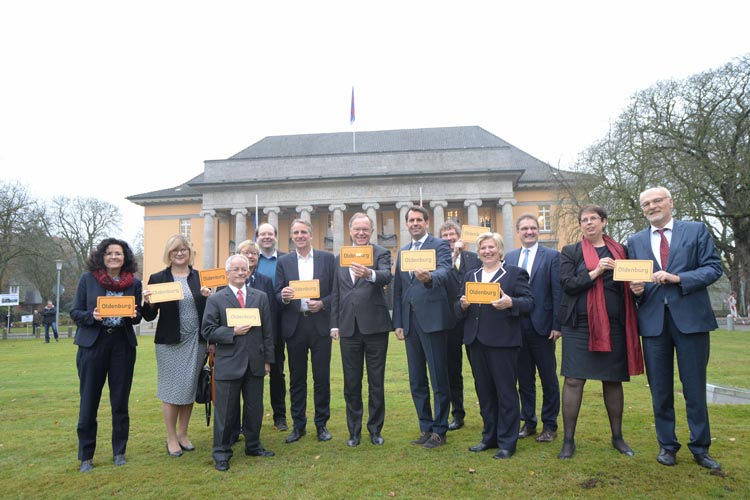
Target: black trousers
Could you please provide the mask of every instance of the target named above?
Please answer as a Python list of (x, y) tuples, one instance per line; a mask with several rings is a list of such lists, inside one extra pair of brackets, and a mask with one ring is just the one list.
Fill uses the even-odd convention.
[(82, 461), (93, 458), (96, 447), (97, 423), (97, 414), (105, 381), (108, 381), (112, 419), (112, 443), (113, 455), (125, 454), (129, 433), (129, 413), (128, 406), (136, 357), (136, 349), (129, 344), (124, 331), (118, 330), (114, 333), (106, 333), (103, 329), (93, 346), (87, 348), (79, 346), (76, 361), (79, 378), (80, 403), (77, 430), (79, 444), (78, 459)]
[(537, 417), (535, 409), (536, 401), (536, 373), (538, 369), (542, 388), (543, 400), (541, 410), (541, 416), (544, 429), (557, 430), (560, 407), (560, 390), (556, 364), (555, 349), (556, 343), (544, 336), (538, 335), (535, 330), (522, 329), (522, 346), (519, 353), (518, 364), (518, 389), (521, 405), (521, 419), (527, 427), (533, 428), (537, 427)]
[(249, 451), (256, 451), (261, 449), (260, 436), (263, 414), (263, 399), (264, 377), (253, 376), (248, 369), (242, 378), (231, 380), (215, 380), (215, 404), (213, 446), (213, 457), (215, 461), (229, 460), (233, 456), (232, 446), (234, 426), (239, 419), (240, 395), (242, 395), (243, 406), (242, 415), (242, 429), (245, 439), (245, 448)]
[(270, 399), (274, 421), (282, 418), (286, 418), (286, 383), (284, 371), (285, 353), (285, 343), (283, 338), (279, 332), (275, 340), (275, 363), (271, 365), (269, 376)]
[(368, 386), (368, 415), (367, 428), (370, 434), (380, 434), (383, 426), (385, 413), (384, 378), (388, 344), (388, 332), (363, 335), (355, 322), (355, 329), (352, 335), (348, 337), (340, 337), (340, 342), (344, 382), (344, 396), (346, 404), (347, 427), (351, 436), (361, 436), (363, 412), (362, 382), (363, 376), (363, 369), (366, 362)]
[(450, 394), (450, 403), (452, 408), (451, 412), (454, 419), (465, 419), (464, 398), (464, 387), (462, 371), (463, 367), (463, 323), (454, 328), (447, 331), (447, 364)]
[(314, 384), (314, 395), (315, 413), (314, 420), (316, 427), (325, 426), (330, 417), (330, 382), (331, 336), (320, 336), (316, 331), (311, 317), (301, 315), (297, 327), (293, 336), (286, 339), (290, 377), (290, 410), (295, 430), (305, 430), (307, 421), (306, 412), (307, 399), (308, 353), (311, 364)]

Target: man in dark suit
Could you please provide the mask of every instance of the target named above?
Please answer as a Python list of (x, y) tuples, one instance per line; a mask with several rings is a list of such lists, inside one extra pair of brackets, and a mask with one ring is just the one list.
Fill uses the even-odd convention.
[[(270, 365), (274, 362), (273, 337), (269, 300), (266, 294), (246, 286), (249, 270), (249, 261), (243, 255), (235, 255), (228, 258), (225, 265), (229, 285), (208, 298), (203, 319), (202, 330), (209, 343), (216, 344), (214, 373), (215, 389), (215, 410), (213, 455), (216, 470), (223, 471), (229, 470), (229, 461), (233, 455), (231, 444), (233, 425), (237, 418), (240, 394), (243, 400), (243, 430), (245, 438), (245, 451), (247, 455), (264, 457), (273, 456), (273, 452), (264, 449), (259, 441), (263, 415), (263, 377), (270, 372)], [(258, 308), (261, 326), (244, 325), (231, 327), (227, 325), (226, 308)]]
[[(280, 329), (280, 316), (273, 293), (269, 297), (273, 313), (275, 346), (275, 362), (272, 366), (269, 378), (270, 400), (273, 413), (274, 427), (279, 431), (287, 431), (288, 427), (286, 419), (286, 384), (284, 370), (285, 355), (284, 351), (285, 345)], [(286, 254), (277, 250), (277, 228), (269, 223), (262, 223), (257, 229), (257, 242), (260, 250), (256, 272), (270, 278), (274, 287), (277, 259)]]
[[(402, 247), (397, 262), (394, 283), (393, 325), (397, 339), (406, 341), (406, 347), (411, 393), (417, 411), (421, 435), (411, 443), (430, 449), (444, 445), (446, 441), (450, 396), (447, 366), (447, 330), (455, 326), (455, 317), (450, 308), (446, 287), (451, 265), (451, 251), (448, 243), (427, 233), (429, 217), (427, 210), (420, 206), (411, 206), (406, 213), (406, 225), (413, 241)], [(436, 269), (432, 271), (418, 268), (412, 272), (401, 271), (402, 252), (411, 250), (436, 250)], [(432, 385), (434, 404), (434, 417), (430, 401), (430, 381)], [(429, 383), (427, 375), (428, 368), (430, 372)]]
[(690, 439), (688, 446), (698, 464), (708, 469), (720, 469), (720, 465), (708, 453), (711, 442), (709, 420), (706, 399), (706, 372), (709, 356), (709, 331), (718, 327), (710, 302), (707, 287), (722, 275), (721, 262), (707, 228), (702, 223), (681, 221), (672, 219), (673, 200), (667, 188), (658, 187), (645, 190), (640, 196), (640, 205), (651, 226), (630, 237), (628, 241), (629, 259), (654, 260), (654, 271), (651, 282), (631, 282), (631, 290), (639, 297), (638, 308), (639, 329), (642, 340), (645, 365), (652, 399), (657, 437), (661, 449), (656, 461), (668, 466), (676, 464), (676, 454), (680, 447), (675, 431), (674, 390), (674, 355), (675, 351), (685, 400)]
[[(467, 272), (481, 267), (481, 263), (476, 253), (464, 250), (464, 243), (461, 239), (461, 227), (452, 220), (448, 220), (439, 228), (440, 238), (450, 243), (452, 263), (446, 284), (447, 293), (452, 313), (454, 310), (455, 304), (463, 293), (464, 279)], [(447, 430), (457, 430), (464, 426), (465, 412), (464, 405), (462, 368), (463, 370), (463, 350), (464, 318), (456, 318), (456, 323), (454, 327), (447, 330), (447, 344), (448, 374), (450, 390), (450, 401), (452, 408), (452, 419)]]
[[(390, 252), (381, 246), (373, 245), (373, 265), (367, 266), (355, 263), (345, 267), (340, 267), (340, 255), (336, 257), (336, 270), (331, 297), (331, 336), (341, 342), (341, 349), (347, 422), (350, 436), (346, 444), (352, 448), (360, 444), (363, 410), (362, 389), (363, 367), (366, 360), (368, 383), (368, 419), (367, 426), (372, 444), (381, 446), (384, 441), (381, 435), (385, 414), (384, 377), (391, 320), (383, 288), (392, 280), (392, 262)], [(373, 229), (372, 220), (364, 213), (355, 213), (349, 221), (349, 231), (354, 246), (369, 246)]]
[[(334, 274), (335, 264), (333, 254), (312, 248), (312, 225), (303, 219), (296, 219), (292, 222), (291, 234), (296, 250), (281, 257), (277, 261), (275, 291), (276, 297), (281, 305), (281, 331), (286, 342), (289, 358), (291, 415), (295, 426), (286, 438), (287, 443), (295, 442), (306, 434), (307, 373), (308, 351), (311, 359), (314, 386), (315, 420), (318, 441), (329, 441), (332, 437), (326, 426), (330, 416), (330, 361), (331, 357), (330, 316), (330, 297)], [(294, 289), (288, 285), (291, 280), (319, 280), (320, 298), (294, 299)]]
[(542, 386), (543, 398), (541, 413), (543, 428), (542, 433), (536, 438), (537, 442), (552, 442), (557, 434), (557, 423), (560, 407), (560, 392), (556, 366), (555, 343), (561, 334), (557, 311), (562, 293), (559, 275), (560, 265), (560, 252), (538, 244), (539, 226), (537, 217), (529, 212), (519, 216), (516, 223), (516, 229), (523, 248), (511, 250), (506, 256), (506, 263), (523, 268), (530, 276), (530, 285), (534, 301), (534, 306), (530, 315), (521, 316), (522, 343), (518, 360), (518, 387), (521, 403), (521, 419), (524, 423), (519, 433), (519, 438), (523, 438), (536, 434), (537, 418), (535, 411), (536, 397), (536, 385), (535, 376), (537, 369)]

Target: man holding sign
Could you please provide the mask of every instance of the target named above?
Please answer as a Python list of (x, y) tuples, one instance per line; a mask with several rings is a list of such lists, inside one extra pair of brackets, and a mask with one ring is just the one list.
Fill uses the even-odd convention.
[[(331, 335), (334, 339), (340, 339), (347, 421), (350, 437), (346, 444), (352, 448), (360, 443), (363, 412), (362, 388), (363, 368), (366, 361), (368, 385), (368, 418), (367, 427), (372, 445), (383, 445), (381, 433), (385, 416), (384, 377), (391, 320), (383, 288), (392, 280), (391, 268), (392, 264), (390, 252), (386, 248), (376, 245), (370, 245), (370, 238), (373, 232), (372, 221), (365, 213), (355, 213), (349, 221), (350, 234), (354, 247), (342, 247), (342, 254), (336, 257), (337, 269), (332, 290)], [(347, 248), (353, 250), (368, 249), (369, 264), (353, 262), (345, 266)]]
[(216, 344), (216, 351), (214, 371), (215, 391), (215, 410), (213, 456), (216, 470), (223, 471), (229, 470), (229, 461), (232, 457), (231, 438), (241, 393), (244, 404), (242, 426), (245, 438), (245, 455), (266, 457), (273, 456), (273, 452), (264, 449), (260, 442), (260, 433), (263, 415), (263, 377), (270, 372), (270, 366), (274, 361), (274, 343), (269, 299), (266, 294), (246, 286), (249, 270), (249, 262), (242, 254), (228, 257), (225, 266), (229, 285), (208, 298), (203, 319), (202, 330), (209, 343)]
[[(455, 326), (455, 318), (451, 311), (446, 286), (451, 266), (451, 250), (448, 242), (434, 237), (427, 233), (429, 217), (427, 210), (420, 206), (411, 206), (406, 213), (406, 222), (412, 241), (401, 249), (397, 262), (394, 283), (393, 325), (397, 339), (405, 340), (411, 392), (419, 420), (420, 436), (411, 443), (429, 449), (445, 445), (450, 403), (450, 394), (447, 365), (447, 330)], [(431, 381), (433, 392), (434, 416), (430, 401), (429, 386)], [(428, 368), (430, 374), (429, 383), (427, 375)]]
[(640, 205), (651, 226), (630, 237), (628, 241), (628, 253), (631, 258), (653, 260), (658, 269), (653, 275), (650, 282), (633, 281), (629, 287), (638, 298), (638, 318), (647, 376), (652, 397), (656, 431), (660, 449), (657, 462), (669, 466), (675, 465), (677, 452), (681, 446), (675, 434), (674, 385), (674, 356), (675, 350), (685, 400), (690, 439), (688, 446), (698, 464), (708, 469), (720, 469), (720, 465), (708, 453), (711, 442), (706, 396), (706, 372), (709, 355), (709, 332), (718, 327), (711, 305), (707, 288), (722, 275), (721, 262), (709, 232), (703, 223), (679, 221), (672, 219), (673, 200), (667, 188), (655, 187), (640, 194)]
[(329, 441), (332, 437), (326, 426), (330, 416), (330, 375), (331, 341), (329, 326), (330, 297), (335, 267), (334, 255), (320, 250), (313, 251), (312, 244), (313, 233), (311, 224), (307, 220), (295, 219), (291, 226), (291, 234), (296, 250), (280, 257), (277, 262), (275, 285), (276, 300), (281, 303), (281, 330), (287, 346), (290, 375), (290, 402), (293, 428), (286, 440), (287, 444), (297, 441), (306, 433), (307, 374), (308, 352), (311, 360), (314, 384), (315, 423), (319, 441)]

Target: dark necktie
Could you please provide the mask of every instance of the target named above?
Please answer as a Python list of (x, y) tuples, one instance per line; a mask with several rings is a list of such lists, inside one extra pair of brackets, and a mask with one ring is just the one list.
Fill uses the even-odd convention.
[(239, 303), (241, 308), (244, 308), (245, 306), (245, 302), (242, 289), (239, 289), (237, 293), (237, 299)]
[(665, 235), (666, 227), (661, 229), (657, 229), (657, 231), (660, 235), (661, 240), (659, 249), (660, 257), (660, 265), (662, 270), (666, 269), (668, 261), (669, 249), (669, 244), (667, 239)]
[(529, 249), (525, 248), (527, 249), (524, 249), (524, 256), (523, 261), (521, 265), (521, 267), (525, 270), (529, 271), (527, 267), (528, 263), (529, 253)]

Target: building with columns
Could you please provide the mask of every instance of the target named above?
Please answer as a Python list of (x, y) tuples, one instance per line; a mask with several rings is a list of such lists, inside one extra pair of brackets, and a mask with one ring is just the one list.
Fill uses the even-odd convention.
[(341, 246), (350, 244), (347, 226), (352, 213), (365, 211), (373, 221), (376, 229), (371, 241), (389, 248), (394, 255), (409, 238), (404, 219), (409, 205), (422, 203), (430, 212), (431, 233), (435, 234), (447, 218), (462, 224), (484, 226), (503, 235), (507, 251), (519, 244), (515, 234), (515, 218), (523, 212), (536, 213), (540, 221), (540, 243), (557, 248), (561, 245), (553, 218), (557, 204), (556, 182), (550, 166), (478, 126), (458, 127), (296, 135), (267, 137), (226, 159), (205, 161), (203, 173), (177, 187), (130, 196), (129, 200), (144, 207), (144, 277), (164, 267), (161, 261), (163, 246), (170, 235), (180, 233), (192, 239), (197, 252), (195, 266), (201, 269), (220, 268), (237, 243), (254, 236), (255, 223), (269, 222), (279, 229), (279, 249), (286, 251), (293, 246), (289, 237), (291, 221), (298, 217), (307, 220), (313, 225), (314, 247), (337, 252)]

